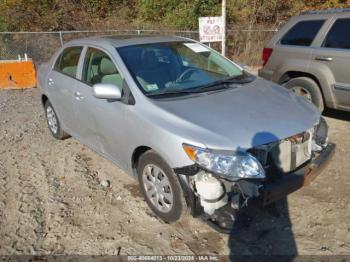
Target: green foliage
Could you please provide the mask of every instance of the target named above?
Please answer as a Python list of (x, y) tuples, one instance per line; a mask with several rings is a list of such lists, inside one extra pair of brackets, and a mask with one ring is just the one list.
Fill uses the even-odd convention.
[(105, 16), (111, 13), (116, 9), (122, 6), (130, 6), (135, 3), (133, 1), (121, 0), (78, 0), (74, 1), (70, 1), (77, 6), (79, 6), (90, 13), (96, 14), (100, 16)]
[(22, 31), (29, 30), (33, 27), (40, 27), (46, 30), (49, 30), (54, 28), (57, 21), (58, 15), (63, 11), (58, 9), (59, 0), (7, 0), (3, 0), (0, 5), (0, 15), (3, 19), (1, 24), (4, 29), (9, 30), (13, 30)]
[(203, 16), (212, 16), (219, 15), (218, 11), (220, 7), (217, 0), (197, 0), (193, 1), (185, 0), (140, 0), (137, 7), (140, 18), (146, 21), (150, 21), (158, 23), (162, 22), (163, 23), (170, 26), (180, 28), (195, 28), (197, 25), (198, 17)]
[(306, 9), (313, 9), (317, 8), (321, 9), (334, 8), (345, 8), (350, 6), (350, 1), (348, 0), (310, 0), (305, 2)]
[[(203, 16), (221, 16), (221, 0), (215, 0), (0, 0), (0, 31), (10, 31), (67, 30), (97, 28), (103, 29), (107, 27), (118, 29), (122, 26), (143, 28), (147, 25), (153, 28), (160, 28), (197, 29), (198, 17)], [(230, 27), (240, 26), (273, 25), (286, 20), (291, 16), (307, 9), (341, 8), (350, 6), (350, 0), (231, 0), (227, 0), (227, 19)]]

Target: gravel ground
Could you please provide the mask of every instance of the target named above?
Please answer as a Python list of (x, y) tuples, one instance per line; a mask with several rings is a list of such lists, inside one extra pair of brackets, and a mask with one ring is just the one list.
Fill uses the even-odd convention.
[[(350, 255), (350, 216), (349, 199), (350, 193), (350, 113), (330, 112), (327, 118), (330, 128), (330, 139), (338, 145), (336, 154), (330, 165), (312, 185), (290, 195), (287, 200), (280, 201), (275, 207), (264, 210), (254, 208), (250, 210), (252, 221), (250, 227), (230, 235), (219, 234), (200, 220), (189, 217), (181, 223), (167, 224), (159, 220), (153, 215), (140, 195), (137, 183), (115, 166), (72, 138), (61, 141), (54, 140), (47, 128), (41, 104), (39, 89), (24, 90), (0, 90), (0, 255), (19, 254), (86, 254), (90, 255), (123, 254), (301, 254), (316, 254), (320, 255), (343, 254)], [(100, 182), (107, 179), (111, 182), (111, 187), (103, 187)]]

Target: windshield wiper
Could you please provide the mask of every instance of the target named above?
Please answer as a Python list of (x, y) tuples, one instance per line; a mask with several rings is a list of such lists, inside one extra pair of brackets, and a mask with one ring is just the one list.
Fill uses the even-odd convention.
[(170, 95), (181, 95), (199, 93), (207, 91), (213, 91), (226, 88), (238, 87), (236, 86), (232, 86), (232, 84), (241, 85), (246, 84), (252, 82), (255, 78), (254, 76), (245, 72), (241, 75), (225, 79), (215, 81), (211, 83), (188, 89), (184, 89), (166, 90), (162, 90), (156, 91), (146, 95), (149, 97), (165, 96)]
[[(152, 97), (178, 95), (183, 95), (190, 94), (201, 93), (207, 91), (214, 91), (219, 89), (226, 88), (224, 83), (220, 82), (221, 83), (212, 83), (208, 85), (204, 85), (199, 87), (188, 89), (181, 90), (163, 91), (155, 92), (148, 94), (147, 93), (147, 97)], [(217, 88), (220, 86), (221, 86), (221, 88)]]
[[(192, 91), (199, 90), (197, 91), (209, 90), (213, 90), (232, 87), (231, 84), (242, 85), (252, 82), (256, 78), (252, 75), (245, 72), (244, 71), (242, 75), (241, 75), (225, 79), (215, 81), (206, 85), (203, 85), (196, 88), (192, 89)], [(216, 89), (212, 89), (215, 87), (216, 87)]]
[(255, 78), (254, 76), (245, 72), (242, 73), (244, 74), (224, 79), (213, 82), (212, 85), (221, 84), (246, 84), (252, 82)]
[(171, 91), (163, 91), (155, 92), (145, 95), (148, 97), (167, 96), (165, 95), (175, 95), (190, 94), (197, 93), (199, 92), (195, 92), (191, 90), (173, 90)]

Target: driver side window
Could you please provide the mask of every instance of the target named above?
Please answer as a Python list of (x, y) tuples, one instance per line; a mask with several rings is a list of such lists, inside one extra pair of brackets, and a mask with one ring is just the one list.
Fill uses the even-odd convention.
[(113, 84), (122, 89), (123, 80), (114, 63), (108, 55), (104, 52), (98, 49), (92, 48), (88, 48), (85, 58), (84, 63), (82, 79), (84, 82), (91, 86), (101, 83)]

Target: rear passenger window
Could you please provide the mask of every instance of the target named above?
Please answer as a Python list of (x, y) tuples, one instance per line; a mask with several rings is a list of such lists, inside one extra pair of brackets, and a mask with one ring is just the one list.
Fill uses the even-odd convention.
[(281, 42), (282, 45), (309, 46), (310, 46), (318, 32), (322, 26), (324, 22), (324, 20), (312, 20), (310, 21), (305, 21), (299, 22), (290, 29), (282, 39)]
[(75, 77), (76, 77), (77, 69), (79, 60), (83, 47), (67, 47), (58, 58), (55, 64), (54, 69), (70, 76)]
[(328, 34), (324, 42), (323, 46), (329, 48), (331, 48), (350, 49), (350, 35), (348, 31), (349, 31), (350, 27), (350, 19), (338, 19), (334, 24)]

